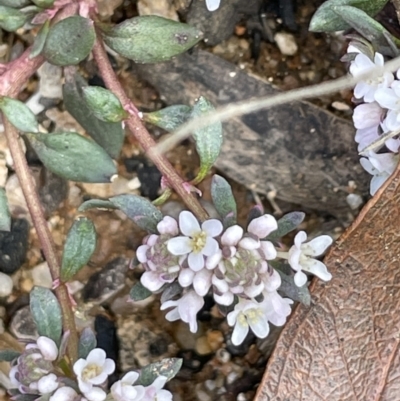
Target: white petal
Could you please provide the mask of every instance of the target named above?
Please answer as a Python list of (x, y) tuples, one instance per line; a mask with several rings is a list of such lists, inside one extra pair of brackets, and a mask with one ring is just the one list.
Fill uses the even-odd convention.
[(303, 231), (301, 231), (297, 233), (294, 239), (294, 244), (295, 242), (296, 247), (300, 248), (301, 244), (307, 240), (307, 234)]
[(157, 229), (160, 234), (169, 234), (174, 235), (174, 236), (179, 234), (179, 231), (177, 221), (173, 218), (169, 216), (165, 216), (157, 225)]
[(229, 289), (229, 287), (226, 281), (222, 279), (218, 279), (214, 274), (212, 277), (212, 283), (219, 291), (223, 293), (228, 291)]
[(174, 255), (184, 255), (191, 252), (192, 250), (192, 244), (190, 238), (182, 236), (178, 237), (177, 237), (170, 239), (167, 243), (167, 247), (169, 252)]
[(377, 170), (376, 170), (368, 159), (364, 157), (363, 156), (360, 160), (361, 167), (362, 166), (369, 174), (373, 175), (377, 173)]
[(275, 291), (281, 286), (281, 277), (278, 272), (274, 269), (273, 268), (273, 273), (271, 276), (268, 272), (264, 281), (264, 283), (266, 291), (270, 292)]
[(203, 297), (207, 294), (210, 288), (211, 284), (211, 278), (213, 274), (210, 270), (204, 269), (196, 273), (196, 274), (193, 280), (193, 287), (197, 294)]
[(191, 269), (196, 272), (202, 270), (205, 264), (204, 257), (202, 253), (197, 253), (191, 252), (188, 257), (188, 264)]
[(125, 384), (132, 385), (133, 385), (135, 381), (139, 378), (139, 373), (132, 371), (131, 371), (127, 373), (122, 377), (121, 382)]
[(272, 260), (276, 258), (277, 256), (277, 251), (273, 244), (269, 241), (261, 241), (260, 244), (260, 248), (264, 255), (266, 260)]
[(249, 237), (245, 237), (241, 239), (238, 245), (242, 248), (248, 250), (254, 250), (259, 248), (260, 246), (260, 241)]
[(397, 102), (399, 101), (399, 97), (396, 95), (394, 90), (390, 88), (379, 88), (375, 93), (375, 99), (379, 104), (382, 107), (386, 108), (390, 110), (397, 110), (398, 108)]
[(40, 336), (37, 340), (36, 344), (40, 350), (44, 358), (45, 359), (49, 361), (53, 361), (57, 359), (58, 353), (58, 349), (55, 343), (52, 339), (49, 338), (44, 336)]
[(313, 274), (318, 277), (323, 281), (327, 281), (331, 280), (332, 276), (328, 271), (326, 265), (320, 261), (313, 259), (309, 259), (305, 265), (303, 266), (303, 270), (307, 271)]
[(161, 279), (160, 281), (160, 276), (158, 273), (151, 271), (147, 271), (145, 272), (144, 272), (140, 279), (140, 281), (144, 287), (153, 292), (157, 291), (165, 284)]
[(83, 370), (86, 366), (87, 365), (87, 361), (85, 359), (81, 358), (77, 360), (73, 366), (73, 370), (74, 372), (78, 377), (82, 375), (81, 374)]
[(94, 385), (98, 385), (102, 384), (106, 381), (107, 377), (107, 374), (103, 371), (95, 377), (88, 379), (89, 382)]
[(384, 174), (379, 174), (381, 175), (376, 175), (371, 179), (370, 188), (370, 194), (373, 196), (378, 190), (385, 182), (389, 176), (390, 175)]
[(296, 285), (296, 286), (301, 287), (307, 282), (307, 278), (306, 274), (305, 274), (300, 270), (298, 271), (297, 271), (294, 277), (294, 281)]
[(179, 274), (178, 280), (179, 284), (184, 288), (187, 287), (193, 283), (193, 279), (195, 275), (195, 272), (189, 268), (183, 268)]
[(220, 4), (220, 0), (206, 0), (206, 4), (208, 11), (212, 12), (217, 10), (218, 9)]
[(244, 291), (247, 296), (251, 298), (253, 298), (259, 295), (264, 290), (264, 286), (265, 287), (263, 282), (262, 282), (258, 285), (253, 285), (245, 287)]
[(254, 334), (259, 338), (266, 338), (269, 332), (269, 325), (266, 316), (259, 316), (257, 319), (251, 320), (249, 322), (250, 327)]
[(232, 334), (231, 340), (234, 345), (239, 345), (243, 342), (247, 335), (249, 330), (249, 328), (248, 324), (244, 325), (240, 325), (238, 321), (237, 321)]
[(103, 370), (107, 375), (111, 375), (114, 372), (115, 368), (115, 363), (112, 359), (108, 358), (107, 358), (103, 366)]
[(208, 236), (213, 237), (220, 235), (223, 229), (223, 225), (222, 224), (219, 220), (215, 219), (211, 219), (202, 223), (202, 230), (206, 232)]
[(147, 245), (142, 245), (138, 247), (136, 251), (136, 256), (140, 263), (146, 263), (147, 261), (147, 252), (150, 247)]
[(248, 226), (247, 231), (255, 235), (260, 239), (264, 238), (273, 231), (277, 230), (277, 222), (275, 218), (271, 215), (266, 214), (252, 220)]
[(217, 250), (219, 251), (217, 252), (212, 255), (207, 257), (206, 262), (206, 268), (210, 270), (214, 269), (222, 259), (222, 252), (221, 250)]
[(179, 216), (179, 226), (182, 233), (186, 236), (188, 236), (193, 237), (193, 236), (201, 231), (199, 223), (195, 217), (191, 212), (187, 211), (182, 211)]
[(215, 292), (213, 295), (215, 302), (221, 305), (228, 306), (232, 304), (234, 300), (234, 295), (230, 292), (225, 292), (225, 293), (221, 295), (217, 295)]
[(106, 398), (106, 394), (101, 388), (97, 387), (93, 387), (90, 391), (91, 392), (84, 393), (84, 396), (90, 401), (104, 401)]
[(180, 319), (180, 315), (178, 309), (179, 308), (174, 308), (166, 314), (165, 318), (169, 321), (175, 321)]
[(301, 250), (294, 245), (290, 248), (288, 253), (289, 257), (288, 258), (288, 262), (290, 265), (292, 269), (297, 271), (301, 270), (300, 262)]
[(55, 374), (51, 373), (47, 375), (42, 377), (38, 380), (38, 390), (40, 394), (46, 394), (51, 393), (56, 390), (59, 384), (57, 380), (57, 376)]
[(207, 237), (205, 246), (204, 247), (201, 252), (203, 254), (209, 257), (212, 256), (217, 253), (219, 249), (219, 245), (217, 241), (213, 238), (209, 237)]
[(49, 401), (74, 401), (74, 400), (77, 395), (76, 391), (73, 388), (65, 386), (60, 388), (50, 397)]
[(236, 308), (234, 310), (228, 313), (227, 318), (228, 325), (232, 327), (236, 324), (236, 323), (237, 318), (239, 314), (242, 311)]
[(105, 351), (104, 350), (99, 348), (96, 348), (91, 351), (90, 352), (87, 357), (86, 360), (88, 364), (95, 364), (99, 366), (101, 366), (105, 363), (106, 355)]
[(223, 245), (230, 246), (236, 246), (240, 239), (242, 238), (243, 234), (243, 228), (238, 225), (233, 225), (225, 230), (225, 231), (221, 238), (221, 242)]
[(323, 254), (326, 250), (332, 243), (333, 241), (331, 237), (326, 235), (322, 235), (315, 238), (309, 242), (301, 245), (301, 249), (304, 253), (305, 254), (309, 256), (318, 256)]

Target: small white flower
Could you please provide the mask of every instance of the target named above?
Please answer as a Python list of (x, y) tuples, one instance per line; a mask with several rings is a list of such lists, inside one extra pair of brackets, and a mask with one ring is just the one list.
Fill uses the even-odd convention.
[(296, 234), (294, 241), (295, 243), (289, 250), (289, 256), (288, 261), (290, 265), (296, 272), (294, 279), (296, 286), (303, 286), (307, 281), (307, 276), (301, 271), (303, 270), (313, 274), (325, 281), (329, 281), (332, 277), (323, 263), (313, 258), (322, 255), (325, 251), (333, 242), (331, 237), (324, 235), (317, 237), (311, 241), (306, 243), (307, 235), (303, 230)]
[(49, 401), (74, 401), (78, 395), (74, 389), (70, 387), (66, 386), (65, 386), (56, 390), (54, 394), (50, 397)]
[(385, 120), (385, 125), (389, 131), (397, 131), (400, 127), (400, 81), (394, 81), (389, 89), (388, 87), (378, 89), (375, 94), (375, 99), (380, 105), (388, 110)]
[(175, 321), (180, 319), (185, 322), (189, 324), (190, 330), (194, 334), (197, 330), (197, 320), (196, 318), (197, 314), (204, 305), (204, 301), (203, 297), (199, 296), (195, 291), (189, 291), (178, 300), (171, 300), (167, 301), (162, 304), (160, 309), (164, 310), (174, 306), (174, 308), (166, 314), (166, 319), (170, 321)]
[(208, 11), (212, 12), (217, 10), (219, 8), (220, 4), (220, 0), (206, 0), (206, 4)]
[(85, 396), (87, 398), (91, 401), (104, 400), (106, 396), (105, 392), (101, 389), (93, 386), (103, 384), (109, 375), (113, 373), (115, 369), (115, 365), (114, 361), (106, 357), (105, 351), (99, 348), (95, 348), (89, 353), (86, 359), (82, 358), (75, 362), (73, 369), (78, 379), (79, 388)]
[(203, 269), (195, 273), (192, 269), (186, 268), (181, 270), (178, 279), (179, 284), (184, 288), (188, 287), (188, 286), (192, 285), (197, 294), (203, 297), (207, 294), (211, 286), (212, 271), (203, 268)]
[(122, 379), (114, 383), (111, 388), (111, 392), (112, 396), (115, 401), (141, 401), (143, 398), (145, 393), (145, 389), (142, 385), (133, 386), (134, 382), (138, 379), (139, 375), (137, 372), (129, 372), (124, 375)]
[[(389, 72), (386, 72), (382, 75), (378, 75), (365, 81), (359, 82), (355, 87), (354, 92), (354, 96), (358, 99), (364, 98), (365, 102), (369, 103), (375, 101), (375, 92), (380, 88), (388, 88), (394, 80), (393, 74)], [(359, 76), (377, 67), (383, 67), (384, 63), (384, 57), (379, 53), (375, 53), (374, 61), (364, 54), (360, 53), (355, 57), (350, 66), (350, 73), (355, 77)]]
[(291, 314), (291, 309), (290, 305), (294, 302), (290, 299), (281, 297), (276, 290), (274, 291), (263, 291), (264, 299), (262, 304), (267, 316), (268, 321), (278, 327), (284, 325), (288, 316)]
[(211, 256), (217, 252), (219, 248), (218, 242), (213, 238), (219, 235), (222, 231), (223, 227), (221, 222), (215, 219), (211, 219), (206, 221), (200, 226), (194, 215), (190, 212), (186, 211), (181, 211), (179, 218), (179, 226), (180, 230), (184, 236), (175, 237), (169, 240), (167, 246), (170, 253), (174, 255), (184, 255), (188, 254), (188, 264), (191, 269), (195, 271), (201, 270), (205, 265), (204, 256)]
[(169, 234), (174, 236), (179, 234), (178, 224), (176, 220), (173, 218), (169, 216), (164, 216), (162, 220), (157, 224), (157, 229), (160, 234)]
[(172, 401), (172, 394), (168, 391), (164, 389), (163, 388), (165, 384), (167, 381), (167, 377), (163, 376), (159, 376), (151, 385), (145, 388), (145, 395), (143, 399), (143, 401)]
[(377, 191), (394, 171), (399, 161), (399, 156), (392, 153), (377, 154), (369, 151), (368, 158), (363, 157), (359, 160), (362, 166), (369, 174), (373, 175), (370, 185), (370, 194), (374, 195)]
[(38, 380), (37, 385), (38, 392), (41, 394), (46, 394), (51, 393), (57, 389), (59, 384), (56, 375), (52, 373), (49, 374), (45, 376), (44, 376)]

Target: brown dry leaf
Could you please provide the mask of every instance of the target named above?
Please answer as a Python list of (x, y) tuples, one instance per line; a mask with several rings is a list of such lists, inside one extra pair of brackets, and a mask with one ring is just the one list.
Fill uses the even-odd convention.
[(396, 401), (400, 400), (400, 185), (400, 166), (395, 173), (366, 206), (352, 226), (347, 230), (325, 258), (325, 262), (333, 276), (332, 282), (325, 284), (315, 279), (311, 286), (313, 305), (309, 308), (299, 306), (284, 329), (271, 358), (254, 401)]

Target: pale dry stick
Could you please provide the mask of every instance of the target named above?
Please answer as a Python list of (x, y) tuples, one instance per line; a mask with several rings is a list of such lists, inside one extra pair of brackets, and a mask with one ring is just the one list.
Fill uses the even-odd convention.
[(333, 80), (328, 82), (293, 90), (275, 95), (232, 103), (206, 115), (191, 120), (183, 125), (166, 139), (162, 141), (148, 152), (150, 157), (154, 157), (155, 154), (162, 154), (173, 148), (180, 142), (190, 136), (195, 129), (203, 128), (213, 123), (226, 121), (231, 118), (240, 116), (261, 110), (292, 102), (321, 96), (337, 92), (341, 90), (354, 87), (357, 83), (380, 75), (388, 71), (394, 71), (400, 67), (400, 56), (388, 62), (382, 67), (373, 68), (368, 72), (357, 77), (352, 77), (348, 76)]

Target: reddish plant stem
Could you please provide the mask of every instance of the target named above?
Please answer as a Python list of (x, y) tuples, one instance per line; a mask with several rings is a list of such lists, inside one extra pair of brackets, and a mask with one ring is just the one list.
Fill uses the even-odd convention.
[[(42, 247), (43, 252), (49, 267), (53, 281), (59, 279), (60, 275), (60, 264), (55, 251), (55, 246), (49, 229), (46, 221), (36, 188), (34, 180), (30, 172), (25, 156), (18, 139), (18, 133), (16, 129), (3, 115), (4, 131), (14, 163), (16, 173), (18, 177), (25, 199)], [(70, 338), (68, 348), (69, 356), (73, 362), (77, 359), (78, 351), (78, 336), (75, 324), (74, 315), (71, 305), (67, 288), (65, 284), (61, 283), (55, 291), (60, 303), (62, 311), (64, 331), (70, 331)]]
[(151, 152), (151, 148), (157, 144), (147, 130), (139, 116), (134, 110), (137, 110), (126, 94), (115, 73), (110, 63), (100, 35), (98, 34), (93, 50), (93, 54), (99, 68), (102, 77), (108, 89), (114, 93), (120, 101), (123, 107), (127, 110), (132, 110), (129, 117), (125, 122), (130, 131), (134, 136), (141, 146), (161, 172), (171, 186), (181, 198), (189, 209), (193, 212), (200, 221), (208, 220), (208, 215), (197, 199), (192, 193), (187, 191), (184, 186), (185, 182), (174, 169), (167, 159), (159, 153)]

